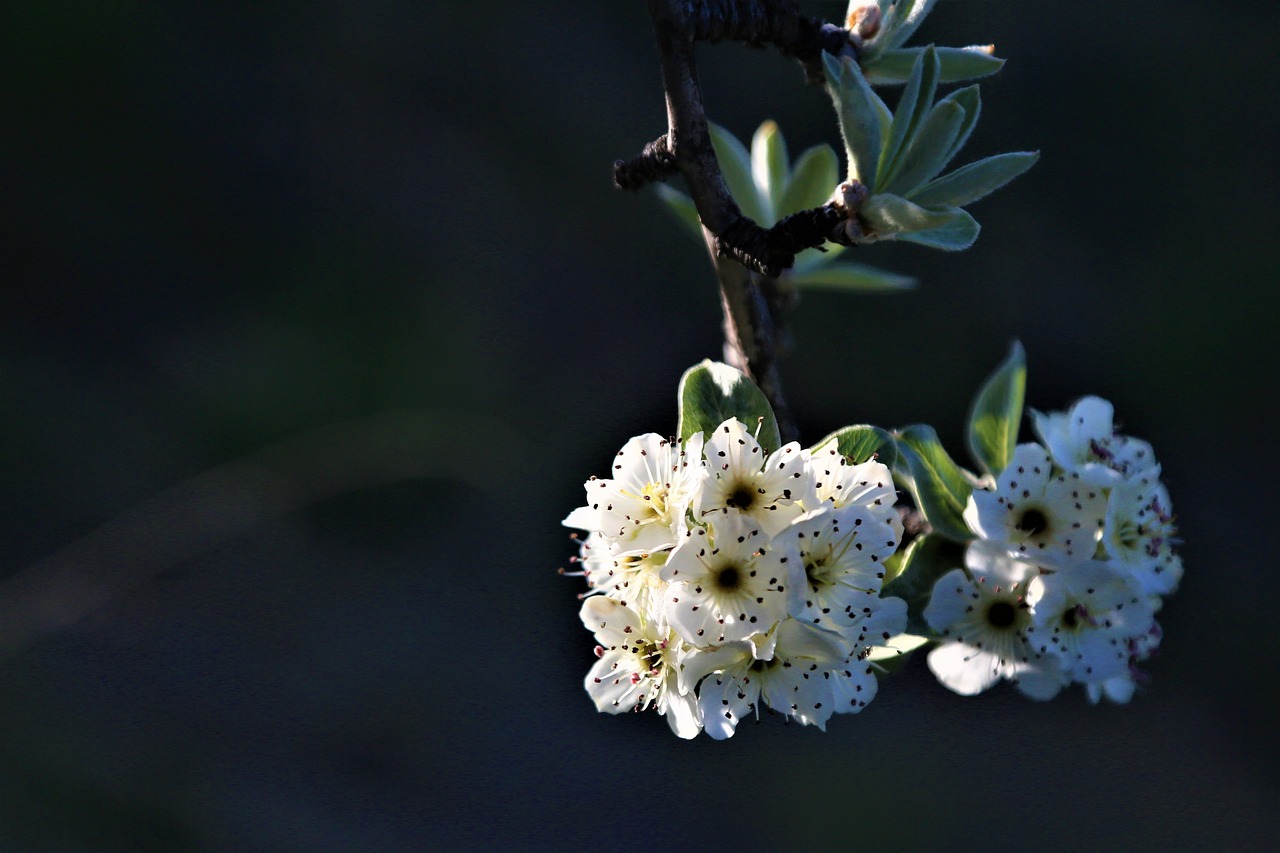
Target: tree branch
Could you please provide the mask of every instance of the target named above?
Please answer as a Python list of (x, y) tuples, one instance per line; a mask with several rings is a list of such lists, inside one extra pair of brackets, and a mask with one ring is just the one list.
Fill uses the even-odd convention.
[(822, 51), (857, 56), (848, 31), (799, 15), (796, 0), (647, 0), (654, 25), (667, 104), (668, 134), (648, 144), (637, 158), (614, 163), (614, 181), (620, 188), (631, 189), (680, 173), (688, 185), (719, 280), (725, 324), (726, 360), (751, 376), (764, 391), (775, 411), (785, 441), (796, 435), (778, 378), (776, 360), (784, 334), (779, 309), (786, 304), (775, 281), (804, 249), (820, 246), (828, 239), (844, 242), (845, 225), (852, 212), (839, 201), (789, 216), (767, 229), (743, 215), (726, 187), (711, 140), (696, 69), (694, 46), (696, 41), (738, 40), (756, 46), (770, 44), (803, 62), (810, 82), (822, 80)]

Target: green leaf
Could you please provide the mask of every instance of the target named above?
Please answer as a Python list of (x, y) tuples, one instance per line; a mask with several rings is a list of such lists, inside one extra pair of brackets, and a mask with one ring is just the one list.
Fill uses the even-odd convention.
[(959, 104), (943, 99), (930, 111), (894, 176), (882, 187), (884, 192), (906, 196), (937, 176), (948, 161), (956, 139), (961, 131), (965, 116), (964, 110)]
[(888, 44), (894, 48), (898, 48), (909, 39), (927, 16), (937, 0), (915, 0), (911, 3), (910, 8), (900, 20), (895, 22), (892, 30), (889, 34)]
[(961, 128), (949, 152), (945, 162), (950, 163), (964, 146), (971, 134), (980, 116), (981, 110), (981, 101), (979, 88), (976, 84), (956, 90), (945, 97), (938, 103), (952, 102), (957, 104), (964, 110), (965, 114)]
[(819, 207), (827, 202), (839, 182), (839, 160), (834, 150), (829, 145), (819, 145), (806, 150), (795, 163), (789, 182), (776, 211), (779, 218), (801, 210)]
[(783, 195), (789, 181), (789, 160), (784, 138), (776, 122), (768, 120), (760, 125), (754, 134), (751, 147), (751, 163), (753, 180), (768, 223), (772, 224), (779, 219)]
[(888, 127), (888, 109), (870, 87), (851, 59), (837, 57), (824, 51), (823, 56), (829, 91), (836, 109), (848, 159), (849, 177), (866, 185), (869, 191), (873, 191), (885, 133)]
[(874, 457), (891, 468), (898, 462), (897, 445), (894, 439), (886, 430), (870, 425), (853, 425), (838, 430), (825, 437), (814, 446), (814, 450), (836, 441), (838, 451), (855, 464), (860, 464)]
[(945, 205), (962, 206), (978, 200), (1003, 186), (1029, 169), (1038, 160), (1039, 152), (1009, 152), (976, 161), (932, 181), (913, 195), (912, 200), (919, 204), (931, 206)]
[(1015, 340), (1006, 359), (986, 380), (974, 398), (968, 418), (967, 441), (971, 455), (983, 470), (996, 476), (1008, 465), (1016, 446), (1024, 405), (1026, 372), (1024, 351), (1020, 343)]
[(681, 379), (678, 391), (680, 440), (684, 441), (698, 431), (708, 435), (725, 420), (736, 418), (753, 431), (760, 425), (757, 438), (762, 447), (770, 451), (778, 449), (781, 445), (776, 419), (767, 399), (755, 383), (738, 370), (724, 363), (705, 360), (685, 372)]
[[(990, 55), (991, 46), (976, 46), (964, 47), (935, 47), (940, 62), (939, 77), (940, 83), (950, 83), (989, 76), (1002, 68), (1006, 60)], [(897, 85), (908, 81), (914, 63), (924, 48), (909, 48), (887, 49), (863, 62), (863, 71), (869, 83), (876, 85)]]
[(917, 132), (924, 122), (934, 98), (938, 81), (938, 62), (936, 52), (929, 46), (917, 58), (895, 110), (889, 132), (889, 140), (881, 154), (877, 177), (876, 188), (886, 187), (900, 167), (905, 152), (911, 145)]
[(963, 567), (963, 546), (932, 534), (915, 538), (907, 547), (899, 574), (882, 588), (881, 597), (898, 597), (906, 601), (908, 609), (908, 619), (906, 631), (911, 634), (933, 637), (935, 633), (924, 620), (923, 613), (932, 595), (933, 588), (938, 579), (953, 569)]
[(861, 264), (847, 263), (830, 263), (822, 265), (813, 265), (803, 270), (793, 271), (790, 277), (792, 283), (798, 287), (816, 289), (823, 288), (862, 292), (896, 292), (914, 288), (919, 283), (914, 278)]
[(656, 184), (656, 190), (659, 197), (664, 203), (666, 207), (687, 231), (700, 241), (704, 240), (700, 219), (693, 201), (689, 196), (664, 184)]
[(935, 212), (945, 216), (945, 221), (935, 227), (901, 234), (898, 239), (946, 251), (957, 251), (969, 248), (976, 240), (980, 232), (980, 224), (969, 214), (960, 208), (948, 207)]
[(939, 57), (941, 65), (940, 74), (941, 82), (948, 83), (981, 78), (995, 73), (1003, 67), (1006, 61), (993, 55), (994, 45), (972, 45), (963, 47), (939, 48)]
[(898, 239), (948, 251), (962, 250), (972, 245), (980, 231), (980, 226), (967, 212), (955, 207), (926, 208), (899, 196), (888, 194), (878, 194), (871, 197), (861, 210), (861, 217), (870, 226), (875, 237), (881, 239)]
[(963, 518), (963, 512), (972, 489), (968, 479), (945, 451), (932, 428), (925, 425), (913, 425), (896, 433), (900, 461), (894, 471), (905, 481), (915, 500), (917, 506), (937, 533), (950, 539), (963, 542), (974, 538)]
[(716, 124), (709, 123), (710, 136), (720, 169), (727, 188), (743, 214), (766, 228), (773, 223), (764, 219), (764, 210), (752, 177), (751, 160), (746, 148), (732, 133)]

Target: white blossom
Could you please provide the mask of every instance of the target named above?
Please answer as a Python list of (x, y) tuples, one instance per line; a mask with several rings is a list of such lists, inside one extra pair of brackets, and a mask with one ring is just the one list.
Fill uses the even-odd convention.
[(1017, 445), (1010, 464), (997, 476), (994, 490), (974, 490), (964, 512), (964, 519), (971, 529), (984, 539), (1004, 544), (1012, 554), (1039, 562), (1067, 562), (1092, 558), (1105, 523), (1106, 495), (1101, 487), (1085, 482), (1078, 473), (1056, 470), (1048, 453), (1038, 444)]
[(1148, 442), (1118, 434), (1113, 427), (1113, 406), (1108, 402), (1094, 395), (1079, 400), (1068, 412), (1033, 413), (1034, 429), (1051, 453), (1056, 464), (1067, 471), (1078, 474), (1085, 482), (1100, 486), (1109, 486), (1155, 467), (1156, 459)]
[(682, 447), (654, 433), (646, 433), (627, 442), (614, 458), (611, 477), (586, 481), (587, 505), (572, 511), (563, 523), (567, 526), (601, 533), (616, 554), (658, 551), (675, 545), (685, 527), (685, 514), (705, 473), (702, 464), (702, 433), (695, 433)]
[(927, 655), (929, 668), (943, 685), (961, 695), (975, 695), (986, 690), (1001, 679), (1017, 680), (1021, 690), (1034, 698), (1047, 699), (1056, 694), (1065, 680), (1055, 660), (1045, 661), (1028, 644), (1027, 633), (1032, 624), (1032, 615), (1025, 597), (1028, 583), (1038, 572), (1036, 565), (1011, 557), (1003, 547), (988, 541), (976, 540), (967, 549), (965, 559), (968, 572), (956, 568), (938, 579), (924, 613), (925, 621), (941, 636), (940, 644)]
[(669, 630), (659, 629), (627, 606), (605, 596), (591, 596), (584, 600), (579, 614), (584, 626), (593, 632), (599, 645), (595, 648), (598, 660), (586, 676), (584, 684), (599, 711), (616, 714), (626, 711), (642, 711), (652, 706), (666, 716), (673, 731), (682, 738), (694, 738), (702, 728), (695, 696), (681, 685), (677, 660), (679, 641)]
[(1056, 657), (1073, 681), (1089, 684), (1126, 676), (1131, 655), (1130, 639), (1148, 634), (1154, 622), (1152, 606), (1135, 584), (1104, 561), (1094, 560), (1040, 575), (1030, 582), (1026, 599), (1033, 612), (1033, 624), (1026, 629), (1032, 647), (1042, 655)]
[(1156, 467), (1114, 486), (1110, 492), (1102, 542), (1107, 554), (1139, 583), (1144, 593), (1152, 595), (1164, 595), (1175, 591), (1182, 574), (1181, 558), (1173, 550), (1178, 541), (1168, 491), (1159, 480), (1160, 468)]
[(788, 619), (775, 626), (767, 635), (752, 642), (742, 641), (731, 642), (710, 650), (694, 652), (684, 659), (682, 676), (687, 686), (699, 683), (698, 702), (705, 731), (715, 739), (725, 739), (733, 735), (739, 721), (752, 714), (758, 715), (762, 704), (801, 723), (825, 729), (825, 723), (834, 710), (835, 698), (828, 672), (841, 663), (844, 656), (837, 635), (793, 619)]
[(704, 451), (707, 473), (696, 502), (696, 515), (700, 520), (709, 521), (725, 516), (750, 518), (769, 536), (775, 535), (805, 511), (802, 502), (814, 504), (812, 480), (806, 476), (805, 458), (798, 443), (791, 442), (766, 457), (760, 445), (744, 424), (732, 418), (718, 426), (706, 440)]
[(665, 619), (686, 641), (699, 647), (745, 639), (754, 634), (768, 632), (787, 615), (789, 590), (802, 581), (802, 569), (794, 552), (784, 544), (772, 542), (752, 516), (729, 513), (718, 517), (711, 526), (691, 528), (664, 564), (659, 576), (668, 584), (663, 593)]
[(859, 464), (853, 464), (840, 452), (835, 442), (830, 442), (807, 454), (806, 462), (818, 501), (840, 507), (853, 503), (891, 509), (896, 501), (896, 492), (890, 471), (884, 464), (872, 459)]

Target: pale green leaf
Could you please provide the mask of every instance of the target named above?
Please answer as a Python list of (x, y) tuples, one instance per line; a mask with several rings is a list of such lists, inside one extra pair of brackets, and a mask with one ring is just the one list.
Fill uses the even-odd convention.
[(856, 69), (851, 59), (837, 57), (824, 51), (823, 58), (829, 92), (836, 109), (848, 159), (849, 177), (859, 181), (873, 191), (884, 138), (888, 125), (888, 109), (868, 85), (861, 72)]
[(685, 441), (697, 431), (707, 435), (727, 419), (736, 418), (754, 432), (759, 424), (758, 440), (761, 445), (771, 451), (781, 446), (776, 418), (767, 399), (755, 383), (738, 370), (724, 363), (706, 360), (684, 372), (680, 382), (678, 392), (680, 440)]
[(969, 480), (946, 452), (931, 427), (924, 425), (913, 425), (896, 433), (900, 461), (895, 471), (906, 483), (919, 509), (937, 533), (955, 541), (965, 541), (974, 538), (963, 519), (963, 512), (972, 489)]
[(793, 284), (801, 288), (814, 289), (834, 289), (861, 292), (896, 292), (916, 287), (918, 283), (914, 278), (861, 264), (839, 262), (812, 265), (803, 270), (793, 271), (790, 277)]
[(779, 218), (798, 211), (822, 206), (830, 199), (839, 181), (839, 158), (829, 145), (819, 145), (806, 150), (796, 161), (787, 186), (777, 210)]
[(656, 191), (667, 209), (687, 232), (700, 241), (704, 239), (700, 219), (693, 201), (689, 196), (665, 184), (656, 184)]
[(918, 204), (930, 206), (948, 205), (953, 206), (963, 206), (979, 200), (1027, 171), (1038, 160), (1039, 152), (1011, 152), (995, 155), (966, 165), (932, 181), (912, 195), (912, 200)]
[(862, 207), (860, 211), (861, 218), (868, 224), (878, 237), (888, 237), (906, 232), (928, 230), (943, 227), (950, 223), (950, 212), (928, 209), (899, 196), (885, 193), (873, 195)]
[(932, 108), (910, 147), (904, 154), (901, 164), (891, 179), (882, 186), (884, 192), (906, 196), (937, 176), (947, 162), (965, 118), (965, 111), (959, 104), (944, 99)]
[[(990, 54), (990, 46), (972, 46), (963, 48), (949, 47), (936, 47), (940, 63), (940, 83), (951, 83), (988, 76), (1001, 69), (1005, 61)], [(914, 63), (924, 48), (917, 47), (885, 50), (863, 61), (863, 70), (868, 82), (874, 85), (900, 85), (909, 79)]]
[(965, 111), (964, 119), (959, 132), (943, 164), (950, 163), (961, 150), (969, 138), (981, 114), (981, 99), (978, 85), (975, 84), (955, 90), (939, 101), (939, 103), (952, 102), (957, 104)]
[(710, 136), (720, 169), (727, 188), (743, 214), (765, 227), (773, 223), (764, 219), (764, 209), (753, 180), (750, 155), (745, 147), (734, 135), (724, 128), (713, 123), (709, 123)]
[(945, 220), (934, 227), (898, 234), (896, 239), (946, 251), (959, 251), (969, 248), (976, 240), (980, 232), (980, 225), (969, 213), (957, 207), (936, 209), (934, 212), (944, 216)]
[(762, 225), (775, 223), (781, 216), (780, 210), (785, 190), (789, 181), (789, 160), (784, 138), (776, 122), (768, 119), (759, 126), (753, 137), (750, 153), (753, 179), (765, 218), (759, 221)]
[(970, 408), (967, 427), (967, 440), (971, 455), (983, 470), (996, 476), (1008, 465), (1016, 446), (1024, 406), (1026, 374), (1025, 355), (1020, 342), (1014, 341), (1009, 354), (999, 367), (988, 377), (977, 393)]
[[(914, 33), (935, 5), (936, 0), (915, 0), (910, 3), (910, 7), (894, 25), (888, 36), (888, 43), (890, 47), (895, 48), (901, 47)], [(899, 4), (906, 6), (905, 1)]]
[(877, 188), (887, 186), (900, 166), (906, 150), (910, 147), (915, 135), (923, 124), (933, 102), (938, 80), (938, 62), (936, 53), (931, 46), (921, 52), (916, 60), (894, 112), (889, 132), (889, 140), (881, 154), (876, 183)]
[(853, 425), (838, 430), (825, 437), (814, 446), (815, 450), (835, 442), (840, 453), (851, 460), (854, 464), (860, 464), (874, 458), (892, 469), (898, 460), (897, 445), (894, 439), (886, 430), (870, 425)]

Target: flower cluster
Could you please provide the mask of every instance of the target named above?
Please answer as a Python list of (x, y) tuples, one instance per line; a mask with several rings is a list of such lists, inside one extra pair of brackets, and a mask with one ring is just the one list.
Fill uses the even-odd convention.
[(585, 686), (599, 710), (611, 713), (656, 708), (680, 737), (693, 738), (703, 729), (716, 740), (732, 736), (739, 721), (765, 707), (790, 719), (824, 728), (833, 712), (858, 712), (878, 690), (870, 650), (905, 629), (907, 607), (901, 599), (880, 597), (885, 561), (898, 547), (902, 533), (890, 471), (876, 460), (854, 465), (831, 444), (809, 451), (792, 442), (768, 454), (745, 424), (730, 418), (705, 436), (699, 431), (680, 444), (651, 433), (633, 438), (617, 453), (610, 476), (586, 481), (586, 504), (567, 516), (563, 524), (586, 531), (577, 561), (589, 587), (579, 615), (598, 643)]
[(1150, 444), (1115, 432), (1111, 404), (1088, 396), (1064, 413), (1033, 414), (1034, 428), (1041, 442), (1020, 445), (990, 488), (973, 492), (963, 518), (978, 538), (967, 547), (965, 570), (955, 569), (939, 578), (923, 616), (943, 642), (928, 655), (929, 667), (944, 685), (965, 696), (980, 693), (1002, 678), (1016, 681), (1022, 693), (1046, 700), (1070, 683), (1084, 683), (1091, 700), (1129, 701), (1142, 674), (1135, 666), (1153, 652), (1162, 635), (1154, 617), (1165, 595), (1174, 591), (1182, 573), (1170, 501)]

